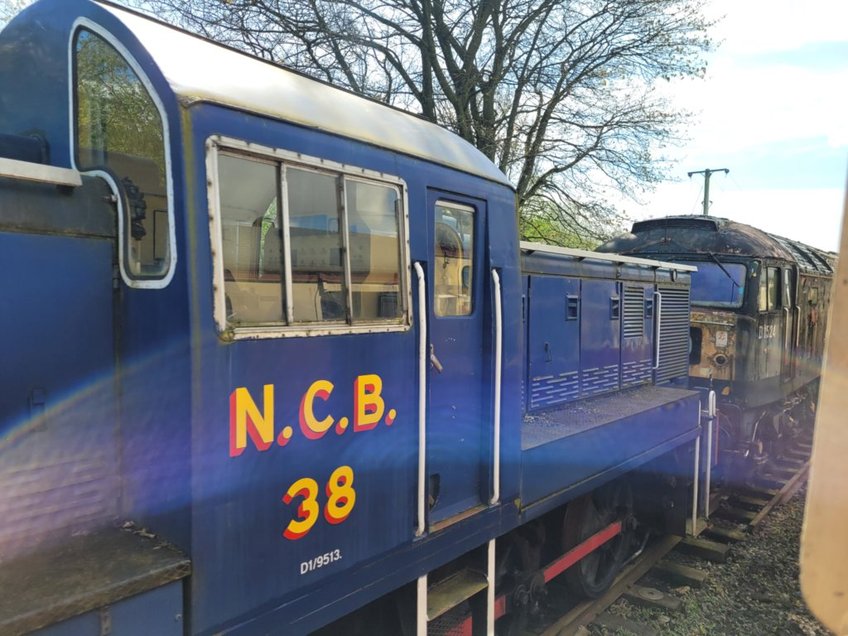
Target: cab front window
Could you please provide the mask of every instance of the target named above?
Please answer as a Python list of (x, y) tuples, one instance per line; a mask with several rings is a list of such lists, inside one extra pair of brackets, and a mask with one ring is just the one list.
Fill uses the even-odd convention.
[(694, 262), (686, 261), (686, 264), (696, 265), (698, 270), (692, 274), (691, 302), (695, 305), (714, 307), (738, 308), (743, 304), (746, 276), (746, 268), (744, 264), (738, 263), (727, 263), (712, 261), (704, 261)]

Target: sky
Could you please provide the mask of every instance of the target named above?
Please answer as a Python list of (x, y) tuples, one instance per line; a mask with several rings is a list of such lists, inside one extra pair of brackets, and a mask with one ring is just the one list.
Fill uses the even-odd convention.
[[(663, 151), (672, 161), (671, 178), (635, 202), (619, 203), (629, 217), (635, 220), (673, 214), (699, 214), (702, 210), (704, 176), (687, 177), (687, 171), (726, 168), (731, 172), (712, 175), (710, 186), (710, 214), (739, 221), (828, 250), (837, 250), (848, 171), (848, 118), (845, 95), (848, 91), (848, 1), (828, 0), (709, 0), (708, 16), (721, 19), (711, 34), (721, 45), (709, 55), (706, 78), (675, 81), (661, 87), (678, 107), (692, 113), (686, 133), (687, 143)], [(0, 0), (0, 9), (25, 6), (30, 0)]]
[(724, 16), (713, 33), (720, 46), (709, 55), (706, 79), (674, 82), (668, 87), (675, 104), (693, 113), (684, 146), (664, 150), (674, 161), (669, 181), (660, 184), (654, 193), (640, 197), (641, 205), (627, 204), (623, 206), (633, 220), (673, 214), (701, 214), (704, 179), (702, 175), (686, 176), (689, 171), (726, 168), (731, 172), (711, 175), (709, 214), (742, 222), (828, 250), (837, 250), (848, 171), (848, 37), (848, 3), (835, 0), (712, 0), (708, 10), (711, 17)]

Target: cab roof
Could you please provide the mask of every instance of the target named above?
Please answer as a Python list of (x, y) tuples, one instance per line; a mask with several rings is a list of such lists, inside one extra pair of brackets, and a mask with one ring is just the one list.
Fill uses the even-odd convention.
[(142, 15), (105, 2), (97, 2), (101, 7), (113, 15), (131, 31), (152, 58), (173, 91), (182, 103), (208, 102), (266, 116), (354, 139), (460, 170), (512, 187), (507, 177), (475, 147), (455, 134), (416, 116), (305, 76), (275, 64), (232, 49)]
[(646, 257), (675, 257), (703, 254), (760, 258), (773, 258), (795, 262), (801, 270), (824, 275), (832, 275), (834, 270), (834, 257), (826, 252), (791, 239), (775, 235), (746, 224), (723, 218), (699, 215), (679, 215), (635, 222), (630, 233), (615, 238), (599, 247), (598, 251), (632, 255), (636, 254)]

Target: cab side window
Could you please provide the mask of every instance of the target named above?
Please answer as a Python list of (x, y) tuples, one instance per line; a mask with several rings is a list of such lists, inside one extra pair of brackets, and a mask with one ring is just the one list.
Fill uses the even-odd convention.
[(334, 168), (329, 162), (298, 163), (222, 148), (217, 157), (218, 201), (209, 204), (219, 212), (226, 305), (226, 327), (290, 328), (289, 332), (325, 330), (341, 331), (372, 327), (401, 327), (407, 324), (404, 223), (400, 185)]
[(76, 164), (80, 171), (106, 169), (120, 182), (127, 193), (129, 201), (122, 220), (122, 269), (128, 278), (140, 281), (165, 278), (173, 263), (171, 220), (173, 216), (167, 181), (168, 162), (163, 115), (141, 78), (130, 63), (104, 38), (90, 30), (81, 27), (76, 33), (74, 43), (74, 59)]
[(760, 311), (772, 311), (780, 308), (781, 298), (781, 289), (782, 285), (781, 272), (780, 268), (774, 267), (764, 268), (764, 273), (760, 281), (758, 307)]

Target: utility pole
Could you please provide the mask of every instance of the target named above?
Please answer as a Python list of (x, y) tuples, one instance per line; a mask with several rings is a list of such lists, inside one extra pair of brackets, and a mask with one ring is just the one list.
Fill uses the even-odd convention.
[(703, 211), (703, 215), (707, 216), (709, 208), (709, 187), (711, 175), (716, 172), (723, 172), (728, 175), (730, 169), (723, 168), (719, 169), (707, 169), (699, 171), (692, 171), (687, 173), (690, 178), (695, 174), (704, 174), (705, 183), (704, 188)]

